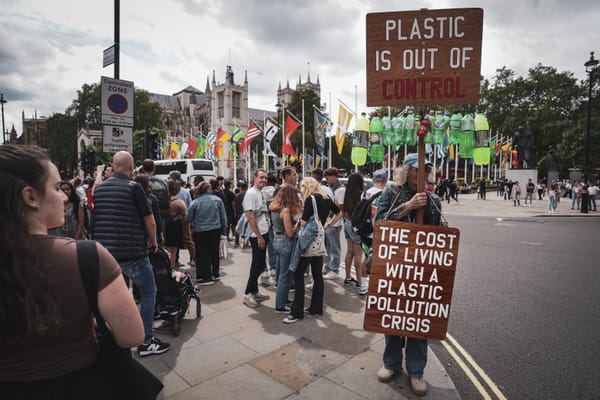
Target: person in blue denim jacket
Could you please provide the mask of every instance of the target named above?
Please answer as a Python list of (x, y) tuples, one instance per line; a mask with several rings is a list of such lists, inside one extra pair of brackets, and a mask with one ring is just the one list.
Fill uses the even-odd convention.
[(198, 196), (191, 203), (186, 216), (186, 221), (192, 223), (193, 232), (192, 236), (196, 246), (196, 258), (197, 281), (199, 285), (212, 285), (216, 281), (220, 280), (220, 272), (219, 247), (221, 235), (226, 235), (228, 227), (225, 207), (222, 200), (218, 197), (212, 194), (212, 188), (210, 183), (206, 182), (201, 182), (197, 187)]
[(274, 237), (274, 241), (273, 245), (277, 260), (276, 266), (278, 274), (275, 305), (277, 313), (287, 313), (291, 310), (287, 307), (288, 295), (292, 280), (292, 271), (290, 271), (290, 259), (297, 237), (297, 233), (300, 221), (300, 215), (302, 211), (302, 204), (298, 196), (298, 192), (293, 186), (282, 186), (273, 199), (269, 207)]

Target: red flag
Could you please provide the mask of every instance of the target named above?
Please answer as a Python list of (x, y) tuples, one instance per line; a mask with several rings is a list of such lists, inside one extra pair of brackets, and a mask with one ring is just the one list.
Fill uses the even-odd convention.
[(296, 129), (301, 125), (293, 119), (288, 115), (286, 118), (286, 122), (285, 131), (284, 141), (282, 145), (282, 154), (292, 155), (296, 156), (296, 152), (291, 143), (291, 137)]
[(194, 138), (191, 137), (187, 139), (189, 140), (188, 141), (187, 158), (195, 158), (195, 155), (197, 150), (198, 144), (198, 140)]
[(213, 149), (213, 151), (216, 157), (219, 153), (219, 147), (220, 139), (227, 133), (221, 128), (219, 128), (217, 134), (215, 142)]
[(251, 143), (257, 136), (261, 134), (260, 128), (259, 130), (252, 121), (251, 121), (248, 126), (248, 130), (244, 138), (244, 139), (240, 145), (239, 150), (240, 153), (245, 153), (249, 147)]

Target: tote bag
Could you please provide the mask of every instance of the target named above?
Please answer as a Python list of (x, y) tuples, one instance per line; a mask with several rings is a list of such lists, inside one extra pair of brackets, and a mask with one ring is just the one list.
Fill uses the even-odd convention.
[(313, 217), (318, 227), (318, 231), (314, 238), (302, 255), (302, 257), (312, 257), (323, 256), (327, 255), (325, 244), (325, 240), (324, 229), (320, 220), (316, 203), (314, 196), (311, 196), (312, 203), (314, 212)]

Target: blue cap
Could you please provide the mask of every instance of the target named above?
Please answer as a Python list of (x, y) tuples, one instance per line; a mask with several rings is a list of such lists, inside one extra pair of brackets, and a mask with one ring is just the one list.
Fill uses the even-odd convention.
[(374, 181), (383, 182), (386, 180), (387, 180), (387, 171), (384, 169), (377, 169), (373, 174), (372, 180)]
[[(409, 153), (411, 154), (407, 154), (403, 162), (403, 165), (418, 169), (418, 162), (419, 164), (418, 158), (418, 154), (416, 153)], [(433, 165), (431, 162), (426, 159), (425, 161), (425, 165)]]

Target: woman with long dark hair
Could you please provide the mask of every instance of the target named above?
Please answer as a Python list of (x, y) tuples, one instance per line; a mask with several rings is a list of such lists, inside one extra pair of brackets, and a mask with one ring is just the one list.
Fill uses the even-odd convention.
[(64, 204), (64, 224), (59, 229), (60, 236), (69, 237), (77, 240), (81, 239), (84, 225), (84, 210), (83, 205), (72, 184), (66, 181), (62, 181), (60, 184), (60, 188), (66, 197)]
[(351, 221), (352, 215), (354, 210), (362, 198), (364, 190), (364, 179), (359, 173), (353, 173), (349, 175), (345, 191), (343, 208), (344, 222), (344, 234), (347, 241), (347, 250), (345, 258), (345, 267), (346, 281), (352, 281), (351, 269), (353, 261), (356, 275), (356, 285), (359, 290), (359, 294), (367, 294), (367, 286), (363, 287), (361, 280), (362, 280), (363, 257), (364, 253), (361, 246), (362, 241), (359, 234), (353, 231)]
[[(60, 186), (61, 181), (56, 167), (41, 148), (13, 145), (0, 146), (0, 260), (0, 341), (0, 396), (4, 399), (110, 399), (109, 386), (97, 366), (97, 349), (93, 326), (93, 314), (90, 308), (79, 270), (76, 243), (73, 239), (48, 235), (47, 230), (63, 225), (65, 195)], [(140, 315), (122, 277), (119, 264), (102, 245), (96, 243), (99, 266), (98, 309), (110, 328), (117, 343), (124, 348), (140, 345), (145, 337)]]

